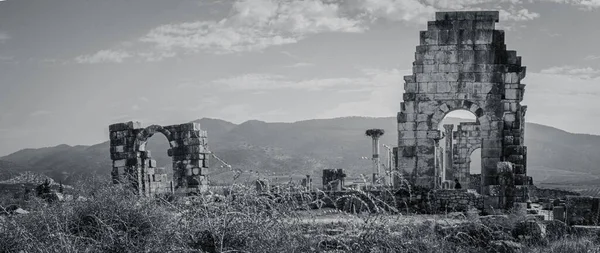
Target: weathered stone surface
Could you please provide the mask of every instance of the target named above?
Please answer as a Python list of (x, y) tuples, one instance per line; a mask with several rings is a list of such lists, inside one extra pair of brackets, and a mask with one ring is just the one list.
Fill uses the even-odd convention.
[(512, 233), (513, 237), (520, 240), (535, 241), (540, 241), (546, 237), (546, 225), (542, 224), (535, 220), (527, 220), (521, 221), (516, 223), (514, 229), (513, 227)]
[[(404, 101), (411, 103), (410, 108), (403, 103), (398, 117), (399, 127), (399, 150), (403, 150), (407, 144), (406, 138), (417, 139), (417, 145), (434, 145), (424, 140), (437, 138), (435, 134), (419, 135), (420, 131), (426, 132), (438, 129), (439, 123), (448, 112), (459, 109), (470, 111), (477, 116), (479, 131), (473, 130), (466, 135), (457, 135), (472, 140), (470, 145), (457, 140), (456, 145), (462, 145), (454, 155), (446, 158), (446, 162), (455, 161), (464, 164), (447, 166), (446, 171), (468, 173), (467, 157), (477, 146), (472, 142), (479, 142), (482, 150), (483, 162), (482, 174), (484, 186), (498, 183), (496, 163), (500, 161), (509, 161), (521, 166), (518, 174), (526, 176), (526, 157), (523, 142), (524, 113), (520, 112), (524, 86), (520, 82), (525, 76), (525, 70), (516, 51), (506, 49), (503, 31), (494, 30), (495, 23), (499, 18), (499, 12), (441, 12), (436, 14), (436, 20), (428, 22), (426, 31), (420, 33), (420, 44), (417, 48), (412, 75), (406, 77)], [(417, 177), (436, 178), (434, 169), (426, 169), (421, 166), (429, 165), (429, 153), (417, 153), (406, 156), (398, 155), (398, 168), (405, 172), (413, 171), (413, 181), (425, 182)], [(468, 175), (453, 175), (462, 180), (461, 184), (468, 185)], [(521, 184), (521, 176), (516, 177), (517, 184)], [(445, 149), (452, 154), (453, 148)], [(501, 200), (501, 204), (510, 200)], [(509, 196), (513, 194), (501, 194)]]
[(600, 207), (600, 198), (595, 197), (573, 196), (568, 196), (565, 204), (566, 220), (567, 225), (576, 225), (597, 226), (599, 225)]
[[(111, 159), (113, 160), (113, 169), (111, 173), (114, 183), (129, 183), (138, 193), (148, 195), (167, 192), (177, 192), (186, 193), (206, 189), (206, 187), (198, 187), (198, 185), (206, 185), (207, 181), (205, 176), (208, 165), (208, 155), (206, 131), (201, 130), (198, 123), (188, 123), (179, 125), (165, 126), (153, 125), (142, 129), (140, 122), (129, 122), (109, 125), (109, 130)], [(168, 155), (173, 158), (174, 178), (169, 178), (163, 168), (157, 168), (156, 161), (151, 158), (151, 152), (145, 148), (147, 140), (157, 133), (162, 133), (167, 139), (172, 148), (168, 150)], [(194, 165), (197, 169), (190, 168), (190, 173), (186, 174), (185, 167), (180, 167), (178, 163)], [(194, 185), (189, 185), (190, 181)]]

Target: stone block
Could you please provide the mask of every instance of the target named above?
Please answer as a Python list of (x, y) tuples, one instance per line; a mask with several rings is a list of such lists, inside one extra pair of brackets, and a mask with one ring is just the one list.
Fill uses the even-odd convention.
[[(426, 131), (430, 129), (430, 122), (425, 121), (423, 122), (418, 122), (417, 125), (417, 131)], [(418, 138), (419, 138), (418, 134), (417, 137)]]
[(493, 30), (476, 30), (475, 33), (475, 44), (491, 44), (493, 41)]
[(434, 131), (428, 131), (427, 134), (427, 138), (434, 139), (440, 139), (441, 136), (440, 131), (436, 130), (432, 130)]
[(127, 159), (121, 159), (117, 160), (113, 160), (113, 167), (123, 167), (127, 166)]
[(514, 164), (513, 166), (513, 170), (515, 174), (526, 174), (526, 167), (523, 165), (518, 164)]
[(111, 146), (110, 148), (110, 152), (112, 153), (116, 153), (125, 152), (125, 146), (121, 145), (117, 146)]
[(555, 206), (552, 210), (553, 218), (554, 220), (558, 220), (564, 222), (566, 221), (565, 208), (564, 206)]
[(517, 89), (505, 89), (505, 99), (512, 100), (518, 100), (519, 98), (519, 90)]
[(524, 159), (523, 155), (510, 155), (507, 157), (507, 161), (514, 163), (521, 164), (523, 163), (523, 159)]
[(405, 122), (403, 123), (398, 123), (398, 131), (413, 131), (417, 130), (417, 126), (415, 122)]
[(527, 175), (523, 174), (516, 174), (514, 175), (515, 181), (515, 185), (527, 185), (528, 183), (528, 179)]
[(416, 82), (406, 82), (404, 85), (405, 92), (414, 93), (418, 92), (417, 91), (417, 88), (418, 86)]
[(146, 174), (151, 175), (155, 174), (155, 168), (146, 168), (146, 170), (145, 168)]
[(484, 148), (486, 149), (482, 149), (481, 154), (482, 158), (494, 158), (501, 157), (502, 155), (502, 149), (498, 148)]
[[(413, 101), (405, 101), (401, 103), (401, 107), (403, 110), (403, 112), (410, 114), (415, 112), (415, 102)], [(410, 118), (409, 121), (411, 121)]]
[(412, 157), (416, 156), (416, 146), (406, 146), (404, 147), (400, 147), (399, 150), (400, 151), (402, 152), (402, 157)]
[[(398, 132), (398, 137), (402, 139), (403, 138), (408, 138), (412, 139), (417, 138), (416, 135), (416, 131), (412, 130), (403, 130)], [(409, 123), (408, 121), (407, 123)]]

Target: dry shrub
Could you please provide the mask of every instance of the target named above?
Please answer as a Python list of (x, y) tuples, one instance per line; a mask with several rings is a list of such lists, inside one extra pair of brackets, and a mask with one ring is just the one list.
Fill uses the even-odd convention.
[[(324, 251), (371, 252), (486, 252), (493, 241), (516, 241), (510, 233), (514, 226), (525, 218), (516, 216), (488, 218), (482, 222), (474, 218), (459, 218), (460, 224), (439, 226), (440, 220), (432, 220), (430, 216), (407, 216), (398, 214), (394, 209), (380, 205), (381, 200), (367, 194), (360, 199), (373, 208), (373, 203), (378, 204), (377, 212), (353, 214), (341, 212), (334, 209), (305, 211), (314, 200), (311, 196), (300, 191), (289, 193), (265, 194), (256, 192), (252, 187), (233, 185), (226, 197), (198, 196), (191, 198), (180, 198), (169, 196), (161, 198), (141, 198), (118, 186), (100, 182), (91, 182), (77, 187), (77, 194), (86, 197), (88, 201), (74, 201), (50, 204), (34, 199), (29, 202), (31, 214), (0, 219), (0, 252), (128, 252), (223, 252), (227, 251), (250, 252), (313, 252)], [(523, 252), (598, 252), (598, 244), (591, 238), (554, 235), (557, 240), (545, 245), (525, 242)], [(320, 215), (332, 217), (332, 221), (323, 222), (318, 219)], [(320, 198), (336, 203), (325, 192)], [(305, 199), (299, 203), (298, 198)]]

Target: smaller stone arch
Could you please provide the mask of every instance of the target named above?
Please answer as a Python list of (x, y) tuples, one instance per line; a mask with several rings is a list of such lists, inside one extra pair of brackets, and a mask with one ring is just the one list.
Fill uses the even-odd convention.
[(152, 125), (145, 128), (138, 133), (136, 137), (136, 141), (134, 147), (136, 150), (141, 151), (146, 151), (145, 146), (147, 142), (154, 134), (159, 133), (163, 134), (167, 139), (171, 148), (173, 147), (173, 139), (171, 135), (171, 132), (163, 127), (158, 125)]
[(455, 141), (453, 147), (453, 166), (454, 178), (460, 180), (458, 181), (467, 188), (470, 184), (470, 168), (471, 162), (470, 157), (473, 152), (478, 149), (481, 149), (483, 140), (486, 136), (485, 132), (482, 130), (482, 126), (475, 122), (463, 122), (458, 125), (456, 130), (453, 134), (453, 138)]
[(440, 103), (440, 104), (434, 112), (431, 120), (431, 124), (433, 128), (437, 128), (442, 120), (450, 113), (454, 111), (461, 110), (470, 111), (476, 118), (476, 122), (482, 125), (488, 124), (494, 120), (487, 114), (485, 114), (483, 109), (476, 103), (472, 102), (468, 100), (460, 100), (458, 101), (444, 101)]
[[(199, 123), (189, 123), (167, 126), (153, 125), (143, 128), (139, 122), (129, 122), (109, 125), (111, 149), (111, 158), (113, 162), (113, 169), (112, 174), (114, 183), (129, 182), (138, 193), (148, 195), (167, 192), (189, 194), (206, 191), (208, 186), (208, 161), (210, 153), (208, 149), (207, 133), (201, 129)], [(173, 162), (173, 177), (168, 177), (166, 172), (156, 168), (156, 161), (152, 159), (150, 153), (145, 147), (147, 140), (157, 133), (161, 133), (167, 138), (170, 147), (167, 151)]]

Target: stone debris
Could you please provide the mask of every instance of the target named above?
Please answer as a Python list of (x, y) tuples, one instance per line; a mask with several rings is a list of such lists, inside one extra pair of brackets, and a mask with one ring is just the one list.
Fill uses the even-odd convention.
[(566, 223), (569, 225), (599, 226), (600, 208), (600, 198), (596, 197), (576, 196), (567, 196), (563, 213), (556, 214), (561, 211), (561, 208), (554, 207), (556, 211), (555, 212), (555, 220), (557, 216), (564, 216), (564, 213), (566, 213)]
[(21, 208), (17, 208), (17, 209), (11, 212), (14, 214), (18, 214), (22, 215), (25, 214), (29, 214), (30, 212)]

